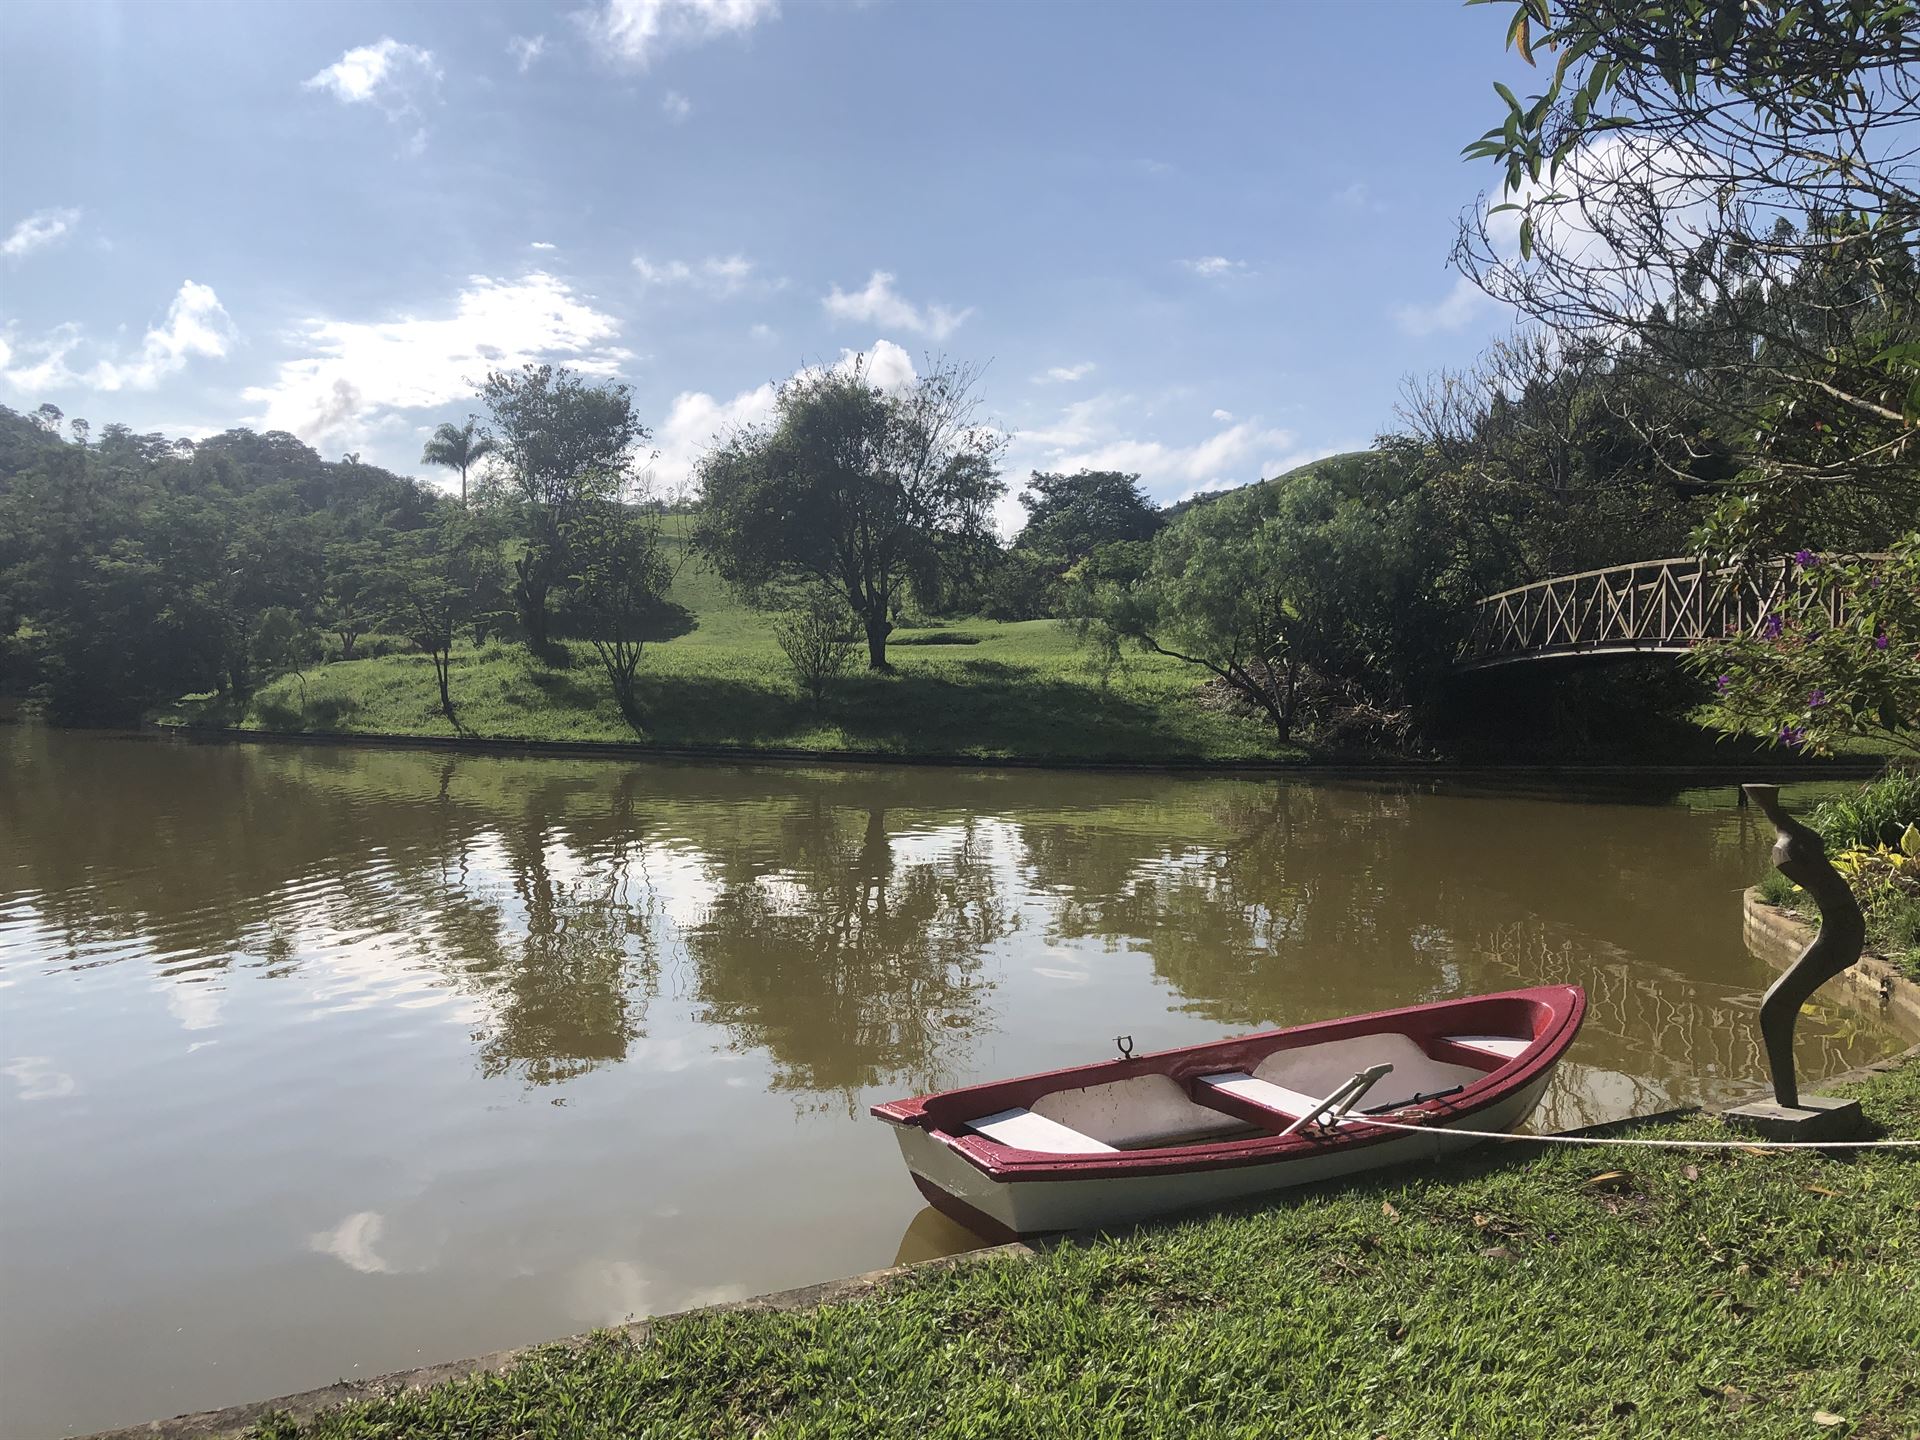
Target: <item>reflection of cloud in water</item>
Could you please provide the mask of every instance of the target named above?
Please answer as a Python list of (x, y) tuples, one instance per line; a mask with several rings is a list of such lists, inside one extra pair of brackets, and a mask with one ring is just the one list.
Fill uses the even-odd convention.
[(220, 1023), (220, 1013), (226, 999), (224, 987), (203, 977), (163, 980), (165, 1002), (168, 1010), (183, 1029), (191, 1032), (214, 1028)]
[(660, 843), (646, 846), (640, 853), (636, 873), (643, 873), (654, 904), (678, 928), (685, 930), (702, 925), (719, 889), (708, 874), (709, 859), (694, 847), (680, 843)]
[(19, 1087), (18, 1099), (22, 1101), (66, 1098), (82, 1093), (80, 1085), (70, 1074), (55, 1068), (50, 1056), (21, 1056), (0, 1067), (0, 1072), (14, 1079)]
[(394, 1274), (393, 1268), (374, 1248), (381, 1240), (385, 1227), (384, 1217), (378, 1211), (362, 1211), (348, 1216), (332, 1229), (313, 1234), (309, 1239), (310, 1248), (317, 1253), (332, 1256), (360, 1274)]
[(733, 1284), (678, 1290), (666, 1286), (642, 1264), (627, 1260), (588, 1261), (574, 1269), (569, 1281), (573, 1311), (595, 1326), (612, 1326), (650, 1315), (698, 1308), (746, 1298), (747, 1287)]

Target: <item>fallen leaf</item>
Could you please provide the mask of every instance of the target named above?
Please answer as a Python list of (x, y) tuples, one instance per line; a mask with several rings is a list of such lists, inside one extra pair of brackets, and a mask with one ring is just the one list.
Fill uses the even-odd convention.
[(1491, 1220), (1491, 1217), (1483, 1213), (1476, 1213), (1472, 1218), (1472, 1222), (1475, 1227), (1485, 1229)]
[(1381, 1211), (1383, 1215), (1389, 1218), (1397, 1218), (1399, 1213), (1395, 1207), (1388, 1201), (1383, 1200), (1381, 1204)]
[(1841, 1198), (1843, 1193), (1823, 1187), (1809, 1184), (1802, 1187), (1806, 1192), (1834, 1198)]
[(1823, 1409), (1818, 1409), (1813, 1412), (1812, 1419), (1815, 1424), (1824, 1427), (1831, 1427), (1845, 1423), (1845, 1417)]
[(1631, 1175), (1623, 1171), (1614, 1170), (1600, 1173), (1588, 1178), (1584, 1183), (1588, 1186), (1598, 1189), (1611, 1190), (1631, 1188), (1633, 1184)]
[(1687, 1164), (1682, 1169), (1682, 1173), (1684, 1178), (1689, 1181), (1697, 1181), (1700, 1177), (1700, 1172), (1698, 1166), (1691, 1164)]
[(1512, 1250), (1505, 1246), (1497, 1246), (1481, 1250), (1479, 1253), (1482, 1258), (1493, 1260), (1510, 1261), (1518, 1258)]

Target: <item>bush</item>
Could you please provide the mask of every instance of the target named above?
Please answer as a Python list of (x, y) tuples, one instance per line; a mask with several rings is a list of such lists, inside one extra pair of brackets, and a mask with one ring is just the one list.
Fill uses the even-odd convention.
[(775, 635), (799, 687), (817, 706), (824, 698), (828, 686), (852, 665), (859, 636), (855, 615), (841, 598), (824, 590), (814, 590), (798, 606), (779, 615), (774, 622)]
[(1898, 845), (1908, 825), (1920, 824), (1920, 769), (1894, 768), (1862, 788), (1856, 795), (1824, 802), (1815, 810), (1811, 822), (1832, 849)]

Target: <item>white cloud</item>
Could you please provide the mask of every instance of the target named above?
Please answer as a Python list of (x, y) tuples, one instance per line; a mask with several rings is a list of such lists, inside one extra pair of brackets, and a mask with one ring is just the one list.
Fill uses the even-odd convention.
[(56, 244), (69, 234), (79, 221), (82, 212), (78, 208), (57, 207), (36, 211), (17, 223), (0, 245), (0, 254), (11, 260), (21, 259), (33, 252)]
[[(376, 43), (347, 50), (340, 59), (305, 81), (303, 88), (329, 93), (342, 104), (371, 104), (381, 110), (391, 122), (398, 123), (421, 116), (421, 101), (435, 93), (443, 74), (431, 51), (383, 37)], [(417, 154), (425, 142), (425, 129), (417, 129), (409, 141), (409, 148)]]
[(1216, 255), (1183, 260), (1179, 263), (1194, 274), (1207, 279), (1224, 279), (1247, 276), (1254, 273), (1246, 262)]
[[(1024, 475), (1028, 471), (1114, 470), (1139, 474), (1147, 491), (1163, 502), (1210, 489), (1221, 489), (1249, 483), (1276, 472), (1268, 467), (1282, 462), (1267, 457), (1289, 455), (1297, 449), (1297, 436), (1285, 429), (1267, 426), (1256, 418), (1227, 425), (1188, 445), (1140, 437), (1128, 430), (1143, 408), (1135, 395), (1108, 392), (1065, 406), (1054, 424), (1020, 430), (1013, 435), (1006, 471), (1010, 475)], [(1217, 422), (1225, 412), (1215, 412)]]
[[(183, 369), (193, 357), (221, 358), (228, 353), (237, 337), (233, 322), (212, 288), (187, 279), (173, 298), (163, 321), (146, 330), (138, 356), (125, 361), (105, 357), (83, 372), (70, 368), (66, 359), (84, 340), (78, 325), (60, 325), (43, 340), (8, 346), (0, 362), (0, 378), (18, 390), (29, 392), (65, 388), (86, 388), (102, 392), (155, 389), (163, 379)], [(12, 364), (30, 354), (36, 358), (32, 364)]]
[(1415, 338), (1423, 338), (1438, 333), (1455, 333), (1480, 319), (1489, 317), (1499, 307), (1478, 286), (1464, 276), (1459, 276), (1445, 296), (1429, 305), (1414, 304), (1397, 307), (1392, 314), (1402, 331)]
[(686, 288), (722, 297), (738, 294), (753, 278), (755, 263), (739, 254), (724, 257), (712, 256), (693, 263), (677, 260), (656, 263), (639, 254), (631, 262), (644, 285), (665, 288)]
[(1387, 209), (1386, 204), (1373, 194), (1368, 183), (1361, 180), (1355, 180), (1333, 192), (1332, 201), (1337, 208), (1359, 212), (1381, 212)]
[(1221, 422), (1230, 422), (1234, 418), (1231, 412), (1223, 408), (1216, 408), (1212, 413), (1211, 419)]
[(1034, 377), (1034, 383), (1066, 383), (1080, 380), (1097, 369), (1095, 362), (1087, 361), (1068, 366), (1058, 366), (1050, 368), (1041, 374)]
[[(714, 442), (741, 427), (759, 423), (773, 416), (779, 385), (772, 380), (723, 401), (705, 392), (685, 391), (675, 397), (665, 421), (655, 431), (656, 454), (650, 474), (657, 489), (670, 494), (691, 488), (693, 471), (701, 456)], [(866, 352), (843, 350), (832, 367), (843, 372), (862, 362), (868, 382), (881, 389), (901, 389), (918, 378), (912, 358), (900, 345), (878, 338)], [(820, 367), (803, 367), (795, 376), (815, 371)]]
[(755, 323), (749, 329), (749, 337), (757, 343), (769, 343), (777, 338), (777, 332), (770, 326), (764, 323)]
[(863, 290), (851, 293), (842, 291), (836, 284), (822, 302), (829, 315), (836, 319), (923, 334), (936, 341), (946, 338), (973, 313), (972, 307), (957, 311), (938, 304), (929, 304), (924, 309), (909, 302), (893, 288), (895, 277), (890, 271), (874, 270)]
[(367, 322), (314, 318), (300, 324), (297, 342), (310, 353), (281, 364), (273, 384), (247, 388), (241, 398), (265, 407), (255, 421), (261, 428), (287, 430), (312, 443), (364, 440), (373, 427), (397, 418), (389, 412), (429, 408), (468, 399), (488, 371), (552, 359), (591, 375), (614, 375), (632, 352), (615, 346), (619, 323), (552, 275), (537, 270), (515, 281), (474, 276), (452, 301), (450, 314)]
[(516, 34), (508, 39), (506, 50), (514, 59), (519, 73), (525, 74), (543, 54), (546, 48), (546, 38), (543, 33), (529, 37)]
[(691, 115), (693, 107), (689, 99), (683, 94), (677, 91), (669, 90), (662, 96), (661, 107), (671, 124), (681, 124)]
[(539, 241), (535, 241), (530, 243), (530, 248), (539, 251), (552, 251), (558, 248), (554, 242)]
[(780, 13), (778, 0), (602, 0), (597, 6), (575, 14), (593, 45), (609, 59), (642, 69), (668, 50), (696, 45), (722, 36), (744, 34)]

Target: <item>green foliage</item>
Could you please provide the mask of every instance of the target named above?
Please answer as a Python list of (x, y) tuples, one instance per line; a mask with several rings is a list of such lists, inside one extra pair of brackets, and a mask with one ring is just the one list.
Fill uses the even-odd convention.
[(594, 384), (572, 370), (529, 364), (516, 372), (490, 372), (479, 393), (493, 420), (505, 475), (488, 492), (488, 503), (518, 540), (518, 552), (513, 559), (513, 597), (529, 647), (537, 654), (549, 647), (553, 592), (568, 586), (579, 568), (570, 548), (570, 536), (596, 504), (622, 499), (632, 478), (633, 448), (651, 438), (633, 410), (631, 387), (613, 382)]
[(1403, 707), (1441, 655), (1431, 587), (1441, 561), (1423, 495), (1402, 468), (1383, 456), (1368, 456), (1242, 490), (1182, 516), (1153, 540), (1144, 572), (1137, 569), (1139, 552), (1121, 546), (1104, 549), (1077, 577), (1076, 611), (1082, 630), (1112, 652), (1123, 641), (1208, 671), (1268, 718), (1282, 744), (1289, 740), (1310, 681), (1337, 690), (1341, 701), (1386, 707)]
[[(1226, 1214), (1179, 1219), (1011, 1256), (918, 1269), (828, 1305), (705, 1312), (652, 1321), (644, 1332), (531, 1351), (509, 1369), (348, 1405), (303, 1421), (283, 1414), (259, 1421), (255, 1440), (598, 1440), (735, 1435), (893, 1440), (1002, 1436), (1176, 1437), (1597, 1435), (1618, 1439), (1799, 1440), (1812, 1434), (1906, 1436), (1920, 1426), (1910, 1355), (1920, 1316), (1911, 1270), (1920, 1239), (1920, 1168), (1898, 1150), (1856, 1154), (1634, 1151), (1629, 1165), (1605, 1150), (1506, 1146), (1470, 1158), (1302, 1190)], [(1911, 1064), (1860, 1089), (1867, 1115), (1894, 1136), (1920, 1134), (1920, 1068)], [(1636, 1138), (1731, 1139), (1725, 1127), (1705, 1116), (1633, 1132)]]
[(1720, 722), (1729, 730), (1771, 737), (1784, 746), (1824, 755), (1849, 738), (1865, 737), (1890, 745), (1920, 750), (1920, 534), (1904, 537), (1887, 557), (1820, 556), (1806, 550), (1786, 564), (1789, 584), (1782, 603), (1762, 624), (1761, 633), (1699, 647), (1687, 658), (1691, 668), (1714, 679)]
[(774, 620), (774, 635), (798, 686), (818, 706), (824, 699), (830, 685), (848, 670), (854, 659), (857, 636), (856, 618), (838, 593), (818, 586), (806, 590), (798, 604), (780, 613)]
[(656, 514), (637, 513), (614, 502), (600, 502), (581, 511), (568, 527), (567, 544), (576, 564), (570, 612), (593, 648), (623, 717), (636, 733), (644, 733), (643, 713), (637, 690), (637, 674), (651, 627), (657, 622), (672, 575), (662, 540), (661, 518)]
[(698, 473), (704, 502), (697, 543), (725, 579), (752, 597), (784, 583), (809, 583), (831, 587), (844, 597), (865, 628), (871, 669), (887, 669), (886, 639), (909, 584), (928, 594), (954, 571), (975, 565), (992, 543), (991, 504), (1003, 491), (995, 466), (1005, 441), (975, 419), (974, 370), (941, 364), (898, 391), (880, 389), (862, 363), (803, 373), (781, 386), (772, 423), (739, 431), (704, 457)]
[(1809, 822), (1831, 847), (1901, 845), (1906, 831), (1920, 823), (1920, 768), (1894, 767), (1853, 795), (1826, 800), (1818, 806)]
[(486, 529), (463, 511), (444, 514), (436, 525), (399, 538), (379, 583), (386, 605), (382, 625), (405, 636), (432, 660), (442, 716), (458, 731), (461, 727), (450, 689), (453, 647), (464, 637), (478, 638), (501, 611), (499, 556)]
[(1013, 547), (1060, 560), (1064, 568), (1080, 562), (1104, 544), (1151, 539), (1164, 522), (1143, 491), (1137, 474), (1082, 470), (1072, 474), (1033, 472), (1019, 499), (1029, 516)]
[(470, 468), (499, 448), (498, 443), (480, 424), (477, 417), (470, 416), (464, 425), (459, 426), (443, 421), (423, 448), (422, 462), (456, 470), (460, 477), (460, 499), (463, 506), (468, 503), (468, 478)]

